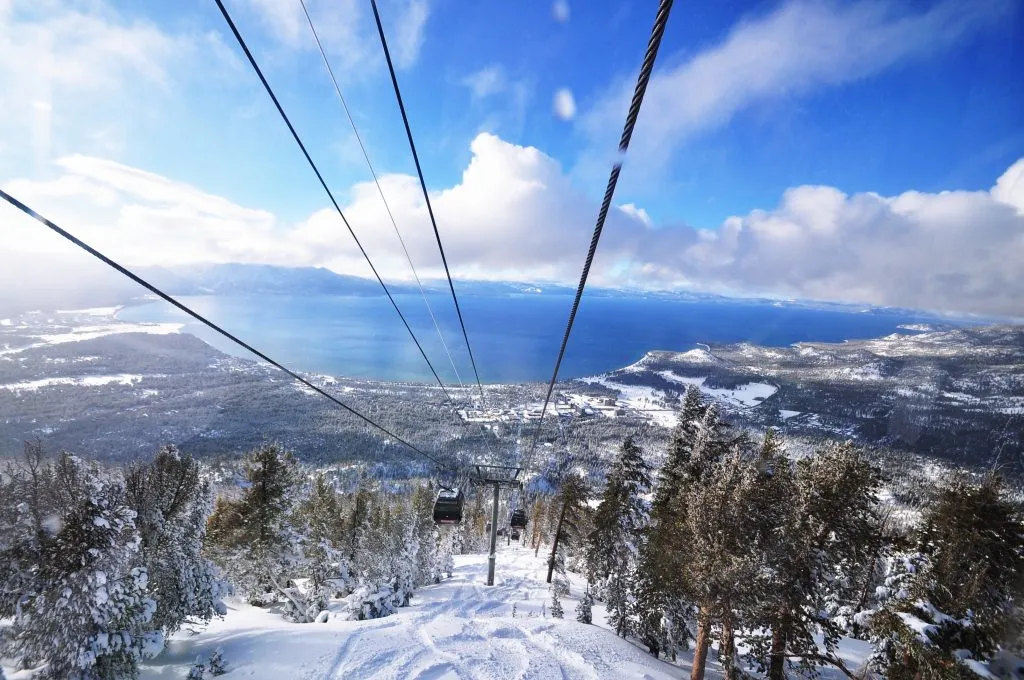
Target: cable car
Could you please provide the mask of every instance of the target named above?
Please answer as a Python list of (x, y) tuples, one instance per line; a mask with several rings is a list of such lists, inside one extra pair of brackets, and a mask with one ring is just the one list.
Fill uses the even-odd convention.
[(525, 510), (521, 509), (517, 509), (512, 512), (510, 520), (510, 527), (514, 529), (525, 529), (527, 525), (527, 519)]
[(512, 528), (510, 536), (511, 540), (516, 541), (520, 540), (520, 530), (516, 528)]
[(433, 518), (436, 524), (441, 525), (456, 525), (460, 523), (463, 515), (464, 495), (460, 489), (450, 489), (442, 488), (439, 492), (435, 501), (433, 512)]

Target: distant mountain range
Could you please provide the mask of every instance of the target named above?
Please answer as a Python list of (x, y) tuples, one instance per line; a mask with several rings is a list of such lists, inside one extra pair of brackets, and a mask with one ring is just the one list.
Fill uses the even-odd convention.
[[(339, 274), (323, 267), (286, 267), (270, 265), (228, 263), (138, 267), (133, 271), (172, 295), (326, 295), (367, 296), (384, 295), (377, 280), (356, 276)], [(52, 268), (38, 270), (26, 279), (23, 273), (18, 280), (7, 280), (0, 271), (0, 313), (11, 314), (38, 309), (75, 308), (124, 304), (144, 296), (145, 292), (134, 283), (98, 265), (89, 270), (90, 278), (55, 276)], [(586, 293), (589, 297), (640, 297), (654, 299), (743, 304), (758, 304), (877, 314), (913, 315), (914, 310), (817, 301), (783, 300), (758, 297), (730, 297), (710, 293), (687, 291), (656, 291), (588, 286)], [(576, 288), (557, 283), (463, 280), (455, 280), (458, 295), (523, 295), (572, 296)], [(388, 288), (394, 294), (418, 293), (418, 288), (411, 283), (387, 281)], [(430, 293), (448, 294), (448, 286), (445, 280), (424, 281), (424, 288)]]

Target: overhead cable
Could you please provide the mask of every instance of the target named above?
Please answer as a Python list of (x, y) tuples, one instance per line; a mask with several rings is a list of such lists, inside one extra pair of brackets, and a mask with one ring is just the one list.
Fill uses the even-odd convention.
[(484, 397), (482, 386), (461, 310), (440, 235), (422, 170), (405, 107), (378, 10), (376, 0), (371, 0), (372, 7), (381, 43), (389, 70), (393, 86), (403, 121), (424, 198), (444, 267), (447, 279), (466, 345), (482, 401)]
[(654, 65), (673, 2), (672, 0), (661, 0), (655, 19), (648, 45), (640, 71), (618, 147), (619, 159), (613, 165), (581, 275), (558, 355), (546, 394), (540, 417), (526, 461), (521, 466), (524, 470), (528, 469), (536, 448), (542, 427), (544, 416), (550, 400), (584, 290), (622, 167), (622, 158), (627, 151), (646, 90)]
[(376, 172), (372, 164), (353, 117), (346, 102), (304, 0), (299, 0), (311, 32), (334, 87), (375, 184), (386, 211), (413, 275), (426, 308), (450, 363), (460, 387), (464, 386), (460, 375), (440, 327), (427, 298), (421, 281), (383, 191)]
[(80, 248), (201, 323), (269, 364), (282, 371), (301, 384), (309, 388), (406, 447), (417, 455), (443, 468), (448, 467), (439, 460), (340, 400), (326, 391), (208, 319), (154, 285), (86, 243), (1, 189), (0, 197), (19, 210), (47, 227)]
[(329, 198), (392, 305), (446, 397), (452, 399), (406, 319), (351, 226), (334, 196), (287, 115), (232, 19), (222, 0), (215, 0), (228, 25), (282, 118)]

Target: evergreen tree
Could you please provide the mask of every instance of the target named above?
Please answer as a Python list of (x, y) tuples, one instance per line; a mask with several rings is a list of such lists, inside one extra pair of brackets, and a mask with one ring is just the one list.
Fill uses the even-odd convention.
[(245, 464), (247, 485), (238, 501), (219, 501), (209, 522), (209, 539), (214, 557), (253, 605), (265, 605), (276, 601), (281, 597), (289, 599), (297, 610), (305, 611), (305, 605), (295, 601), (295, 593), (287, 584), (287, 572), (300, 562), (299, 536), (293, 524), (293, 511), (299, 486), (297, 464), (292, 454), (276, 444), (264, 444), (248, 454)]
[(228, 589), (219, 578), (215, 567), (202, 554), (207, 518), (210, 511), (210, 494), (207, 485), (200, 480), (198, 463), (189, 456), (182, 456), (175, 446), (161, 447), (151, 463), (130, 465), (125, 474), (126, 502), (136, 515), (135, 522), (141, 537), (141, 557), (148, 576), (148, 593), (158, 604), (152, 623), (167, 634), (175, 632), (188, 620), (204, 622), (226, 611), (221, 599)]
[(564, 573), (564, 553), (571, 544), (581, 538), (578, 529), (584, 514), (589, 493), (586, 482), (579, 474), (571, 473), (564, 478), (552, 505), (558, 509), (558, 516), (554, 526), (551, 551), (548, 561), (547, 583), (551, 583), (556, 568), (560, 567), (559, 574)]
[(581, 623), (588, 624), (592, 624), (592, 615), (593, 597), (589, 589), (587, 589), (577, 605), (576, 610), (576, 620)]
[(960, 477), (939, 491), (935, 502), (927, 509), (917, 536), (917, 550), (897, 556), (891, 561), (886, 586), (888, 600), (867, 618), (876, 650), (872, 665), (894, 679), (920, 677), (965, 678), (969, 672), (964, 658), (986, 663), (1002, 643), (1016, 639), (1020, 632), (1020, 603), (1024, 565), (1024, 528), (1018, 507), (1008, 499), (1001, 478), (990, 474), (978, 485)]
[(163, 635), (150, 624), (157, 603), (146, 595), (147, 579), (146, 569), (138, 565), (141, 538), (133, 522), (134, 513), (126, 504), (123, 483), (103, 477), (99, 471), (64, 453), (48, 474), (53, 484), (47, 488), (54, 521), (43, 520), (44, 534), (38, 538), (38, 560), (24, 586), (12, 624), (4, 638), (3, 655), (31, 662), (46, 661), (46, 667), (40, 678), (115, 678), (135, 675), (139, 660), (156, 654), (162, 647)]
[(695, 448), (701, 443), (702, 424), (710, 411), (697, 387), (691, 385), (687, 390), (670, 442), (668, 454), (659, 472), (648, 525), (639, 547), (634, 589), (635, 631), (654, 656), (664, 653), (674, 660), (678, 648), (683, 648), (689, 636), (687, 624), (691, 611), (690, 603), (683, 594), (686, 590), (682, 577), (681, 562), (687, 539), (685, 532), (685, 492), (697, 482), (698, 469), (694, 459)]
[(608, 620), (618, 635), (625, 637), (634, 631), (630, 619), (632, 605), (630, 593), (634, 580), (640, 542), (647, 525), (648, 511), (641, 497), (649, 492), (650, 484), (648, 469), (632, 437), (627, 437), (611, 467), (602, 497), (593, 518), (594, 527), (587, 539), (587, 577), (607, 603)]
[(296, 512), (295, 523), (300, 529), (303, 550), (299, 571), (307, 580), (307, 586), (302, 598), (306, 610), (297, 618), (305, 620), (314, 619), (326, 608), (332, 596), (348, 594), (352, 588), (349, 560), (344, 548), (346, 541), (341, 510), (341, 498), (332, 484), (322, 475), (318, 475), (313, 482), (306, 497), (299, 505)]
[[(775, 532), (774, 539), (765, 533), (758, 544), (770, 577), (759, 587), (763, 594), (755, 615), (758, 630), (771, 633), (756, 633), (748, 638), (752, 660), (765, 669), (770, 680), (782, 680), (788, 660), (811, 672), (823, 663), (843, 668), (836, 649), (860, 595), (857, 585), (860, 572), (869, 565), (878, 541), (879, 522), (876, 512), (878, 473), (850, 443), (827, 442), (815, 456), (799, 460), (794, 470), (793, 489), (781, 483), (781, 476), (773, 480), (775, 491), (761, 487), (757, 494), (794, 499), (785, 506), (790, 512), (789, 517), (768, 513), (767, 528)], [(780, 473), (786, 471), (781, 462), (773, 468)]]
[(550, 611), (552, 618), (560, 619), (564, 618), (564, 611), (559, 598), (558, 588), (552, 588), (552, 602)]

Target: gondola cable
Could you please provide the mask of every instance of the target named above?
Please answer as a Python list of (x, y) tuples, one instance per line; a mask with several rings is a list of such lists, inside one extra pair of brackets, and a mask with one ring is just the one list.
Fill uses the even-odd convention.
[(619, 158), (613, 165), (581, 275), (558, 355), (529, 452), (521, 466), (525, 474), (530, 468), (542, 428), (544, 418), (558, 375), (582, 296), (616, 187), (622, 166), (622, 159), (628, 148), (646, 90), (651, 75), (673, 2), (672, 0), (661, 0), (654, 22), (649, 42), (639, 74), (618, 147)]
[(380, 182), (339, 85), (308, 10), (305, 0), (299, 0), (308, 23), (310, 30), (350, 125), (375, 184), (381, 199), (417, 285), (422, 299), (461, 388), (464, 385), (449, 348), (424, 291), (422, 283), (381, 186)]
[(443, 469), (451, 469), (436, 457), (429, 454), (329, 393), (200, 314), (167, 293), (51, 221), (0, 188), (0, 197), (11, 205), (133, 281), (219, 334), (271, 365), (285, 373), (292, 378), (403, 445), (419, 456), (433, 463)]
[(330, 200), (388, 298), (447, 399), (452, 401), (450, 396), (416, 336), (373, 263), (345, 216), (340, 206), (283, 108), (236, 26), (222, 0), (215, 1), (233, 34), (293, 137)]
[(478, 388), (483, 402), (484, 395), (474, 355), (470, 344), (461, 309), (456, 293), (427, 188), (401, 93), (377, 6), (376, 0), (371, 0), (372, 7), (378, 32), (409, 143), (424, 198), (439, 250), (456, 311), (464, 338)]

